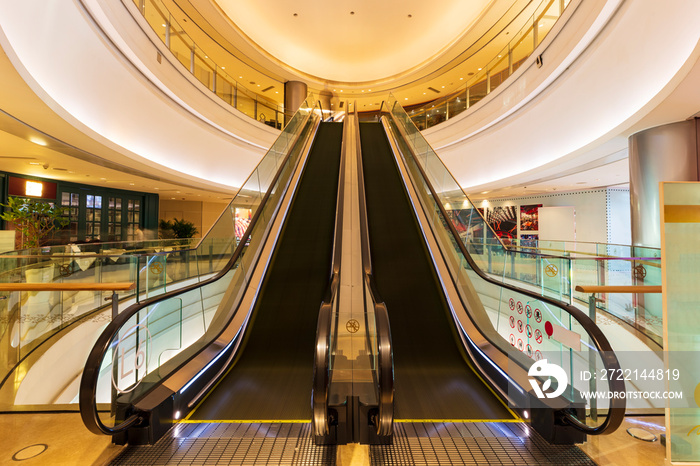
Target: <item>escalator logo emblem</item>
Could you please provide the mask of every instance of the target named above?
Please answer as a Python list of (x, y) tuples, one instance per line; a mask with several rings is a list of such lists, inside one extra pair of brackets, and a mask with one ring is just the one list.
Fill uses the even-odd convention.
[(152, 368), (149, 365), (150, 355), (152, 352), (152, 337), (148, 327), (144, 324), (136, 324), (124, 332), (116, 343), (113, 351), (111, 376), (112, 380), (112, 384), (117, 393), (127, 393), (133, 391)]
[[(566, 373), (563, 368), (556, 364), (548, 363), (546, 358), (534, 363), (529, 369), (528, 374), (530, 377), (529, 381), (537, 397), (541, 399), (546, 398), (554, 398), (563, 394), (568, 385), (568, 378)], [(549, 390), (552, 384), (552, 378), (556, 379), (556, 389), (550, 393)], [(544, 380), (541, 387), (537, 378)]]

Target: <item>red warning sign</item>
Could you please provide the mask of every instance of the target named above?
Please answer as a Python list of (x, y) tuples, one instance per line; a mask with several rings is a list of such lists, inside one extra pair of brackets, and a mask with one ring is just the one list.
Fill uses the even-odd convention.
[(512, 310), (516, 309), (515, 308), (515, 300), (512, 298), (510, 298), (509, 301), (509, 308)]
[(515, 328), (515, 318), (514, 316), (510, 316), (509, 319), (509, 321), (511, 328)]
[(513, 346), (515, 346), (515, 338), (514, 334), (510, 334), (509, 339), (510, 344)]
[(518, 301), (517, 304), (517, 310), (519, 314), (523, 314), (523, 308), (524, 310), (522, 302)]
[(524, 351), (524, 343), (522, 339), (518, 339), (517, 343), (517, 347), (521, 352)]
[(533, 334), (532, 328), (531, 325), (527, 324), (526, 327), (526, 333), (528, 337), (528, 338), (532, 338)]
[(517, 325), (518, 330), (521, 334), (522, 333), (524, 329), (524, 325), (522, 320), (518, 320)]
[(541, 331), (538, 329), (536, 329), (535, 332), (535, 339), (537, 343), (541, 344), (543, 340), (543, 337)]
[(535, 309), (534, 313), (536, 321), (539, 323), (541, 323), (542, 319), (542, 313), (539, 309)]

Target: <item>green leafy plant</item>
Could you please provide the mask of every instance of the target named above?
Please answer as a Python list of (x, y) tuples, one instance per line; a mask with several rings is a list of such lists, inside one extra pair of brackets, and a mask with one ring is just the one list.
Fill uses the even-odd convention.
[(53, 206), (49, 203), (28, 198), (10, 197), (7, 204), (0, 204), (6, 210), (0, 216), (3, 220), (13, 223), (16, 230), (20, 233), (19, 244), (19, 249), (40, 247), (50, 234), (55, 230), (68, 224), (68, 220), (64, 218), (65, 212), (65, 208)]
[(158, 237), (161, 239), (170, 239), (175, 238), (175, 234), (173, 230), (173, 222), (164, 220), (165, 219), (159, 219), (159, 226)]
[(179, 220), (175, 217), (172, 223), (172, 229), (174, 233), (176, 238), (191, 238), (195, 236), (198, 232), (198, 231), (193, 222), (188, 221), (183, 219)]
[(172, 221), (168, 221), (161, 219), (159, 222), (159, 238), (163, 239), (178, 238), (191, 238), (198, 234), (198, 231), (193, 222), (187, 221), (188, 220), (174, 218)]

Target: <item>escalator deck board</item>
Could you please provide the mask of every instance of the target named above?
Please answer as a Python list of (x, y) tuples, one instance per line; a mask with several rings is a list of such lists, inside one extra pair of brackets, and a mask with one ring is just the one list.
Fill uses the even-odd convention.
[(394, 423), (393, 443), (389, 445), (370, 445), (370, 464), (391, 466), (466, 465), (566, 465), (594, 466), (597, 464), (577, 447), (572, 445), (551, 445), (525, 423), (500, 423), (496, 422), (454, 423), (434, 422), (436, 423)]
[(147, 446), (128, 446), (109, 464), (114, 466), (121, 465), (158, 465), (169, 464), (188, 465), (192, 464), (305, 465), (334, 466), (336, 457), (336, 446), (315, 446), (310, 423), (302, 424), (256, 423), (208, 423), (204, 424), (180, 424), (155, 444)]

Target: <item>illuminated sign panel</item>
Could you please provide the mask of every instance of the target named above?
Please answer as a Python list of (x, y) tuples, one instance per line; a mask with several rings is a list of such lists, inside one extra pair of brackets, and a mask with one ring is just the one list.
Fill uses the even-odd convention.
[(13, 176), (8, 176), (8, 193), (10, 196), (31, 197), (54, 200), (57, 194), (57, 183), (46, 181), (30, 180)]
[(42, 197), (43, 189), (43, 185), (41, 182), (37, 182), (28, 180), (27, 179), (25, 187), (25, 195), (35, 197)]

